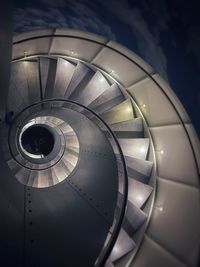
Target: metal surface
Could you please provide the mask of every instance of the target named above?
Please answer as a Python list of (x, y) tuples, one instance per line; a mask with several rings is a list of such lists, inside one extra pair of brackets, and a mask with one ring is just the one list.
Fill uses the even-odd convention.
[(129, 121), (126, 121), (114, 124), (111, 125), (111, 128), (117, 136), (119, 138), (139, 138), (143, 137), (143, 123), (142, 118), (137, 118)]
[(28, 100), (30, 105), (39, 101), (40, 101), (40, 89), (39, 76), (38, 65), (38, 61), (33, 62), (25, 61), (23, 62), (24, 68), (25, 76), (27, 80), (27, 85), (28, 85), (27, 89), (28, 93)]
[(64, 96), (65, 99), (70, 98), (74, 91), (80, 86), (83, 88), (84, 88), (84, 78), (88, 83), (88, 77), (92, 77), (91, 76), (92, 71), (85, 65), (79, 62), (78, 63), (75, 69), (75, 70), (68, 87)]
[(72, 99), (84, 105), (85, 106), (87, 106), (97, 98), (103, 93), (107, 90), (109, 90), (110, 85), (108, 81), (106, 79), (101, 73), (102, 72), (97, 71), (86, 86), (79, 94), (79, 95), (73, 97)]
[[(163, 85), (160, 80), (153, 77), (151, 77), (151, 69), (147, 68), (145, 63), (143, 64), (141, 60), (135, 55), (118, 44), (110, 45), (110, 43), (105, 45), (102, 41), (95, 41), (91, 38), (90, 34), (85, 34), (83, 38), (82, 34), (77, 37), (79, 38), (74, 38), (73, 44), (77, 44), (81, 51), (79, 55), (83, 55), (83, 52), (86, 51), (84, 44), (87, 38), (87, 42), (89, 43), (92, 48), (94, 43), (94, 49), (97, 44), (100, 45), (106, 46), (109, 53), (109, 59), (105, 52), (103, 59), (100, 52), (97, 58), (99, 59), (100, 64), (97, 65), (102, 67), (103, 69), (110, 73), (111, 70), (115, 72), (110, 75), (119, 80), (122, 84), (130, 85), (134, 72), (134, 77), (137, 76), (137, 70), (141, 73), (140, 77), (144, 77), (142, 75), (146, 75), (150, 77), (152, 81), (155, 85), (164, 95), (164, 100), (166, 97), (166, 102), (168, 101), (171, 107), (177, 114), (180, 120), (183, 125), (186, 135), (187, 135), (186, 127), (185, 127), (183, 118), (183, 112), (179, 108), (179, 104), (173, 97), (171, 93), (171, 89), (167, 85)], [(177, 253), (173, 251), (167, 250), (156, 243), (156, 241), (150, 242), (149, 241), (145, 248), (146, 240), (150, 241), (145, 236), (145, 241), (142, 245), (135, 262), (133, 263), (137, 266), (149, 265), (156, 266), (156, 265), (161, 266), (179, 266), (186, 265), (178, 261), (176, 257), (177, 257)], [(181, 249), (180, 243), (186, 244), (190, 247), (185, 254), (181, 256), (181, 260), (184, 257), (188, 257), (190, 261), (188, 265), (192, 265), (191, 255), (194, 256), (193, 251), (189, 252), (191, 248), (190, 244), (187, 238), (187, 242), (182, 242), (182, 237), (184, 233), (189, 238), (191, 232), (198, 236), (197, 231), (195, 232), (191, 226), (192, 222), (191, 223), (187, 230), (183, 227), (183, 231), (182, 232), (182, 227), (174, 228), (178, 222), (175, 222), (171, 228), (172, 230), (175, 229), (178, 234), (180, 229), (181, 242), (177, 244), (173, 242), (175, 241), (169, 238), (170, 242), (176, 245), (176, 248)], [(62, 32), (62, 36), (57, 36), (57, 40), (56, 44), (60, 45), (65, 48), (64, 40), (71, 40), (73, 37), (68, 34)], [(25, 33), (24, 37), (15, 45), (21, 45), (22, 49), (19, 51), (23, 51), (24, 43), (28, 43), (31, 42), (31, 37), (33, 40), (35, 35), (26, 35)], [(174, 203), (176, 204), (175, 209), (176, 211), (180, 211), (181, 213), (186, 214), (183, 208), (179, 208), (182, 207), (182, 201), (175, 201)], [(156, 105), (157, 93), (153, 99), (153, 103), (156, 102), (153, 106), (153, 111), (157, 110)], [(43, 40), (44, 40), (43, 44), (45, 44), (45, 38), (52, 38), (53, 34), (48, 32)], [(144, 163), (144, 168), (147, 164), (144, 161), (140, 163), (136, 164), (136, 165), (141, 167)], [(162, 118), (163, 112), (162, 105), (158, 110)], [(186, 200), (190, 212), (194, 210), (191, 205), (188, 205), (189, 201)], [(164, 219), (163, 221), (166, 223), (165, 216), (161, 212), (160, 217)], [(169, 219), (169, 221), (174, 218), (176, 219), (176, 217), (172, 216), (173, 217), (167, 216), (166, 219)], [(160, 224), (155, 223), (155, 227), (156, 231), (157, 231)], [(24, 56), (16, 53), (14, 57), (22, 57)], [(199, 200), (192, 200), (193, 204), (199, 203)], [(186, 185), (182, 185), (182, 189), (184, 188), (191, 189), (191, 187), (187, 187)], [(131, 265), (130, 260), (126, 261), (126, 265)], [(166, 233), (164, 227), (160, 234)], [(142, 96), (141, 100), (143, 101), (147, 99)], [(181, 169), (179, 165), (175, 166), (179, 170)], [(170, 175), (169, 179), (173, 179), (175, 177)], [(196, 223), (196, 220), (191, 217), (191, 220)], [(198, 182), (198, 175), (194, 177)], [(35, 34), (38, 35), (44, 35), (44, 31), (43, 33)], [(143, 113), (145, 113), (145, 109), (141, 108)], [(135, 172), (134, 176), (141, 173)], [(171, 136), (173, 141), (174, 135)], [(187, 139), (188, 137), (191, 143), (191, 140), (188, 135)], [(172, 186), (176, 184), (177, 183), (172, 183)], [(186, 199), (185, 198), (184, 194), (182, 199)], [(22, 42), (27, 38), (26, 42)], [(182, 178), (179, 182), (183, 182)], [(170, 207), (174, 208), (174, 204)], [(176, 193), (177, 196), (177, 190), (174, 190)], [(168, 211), (172, 210), (169, 207)], [(188, 222), (188, 218), (187, 220), (183, 220), (184, 221)], [(161, 124), (163, 122), (161, 117)], [(192, 229), (190, 232), (189, 234), (189, 229)], [(91, 52), (87, 49), (88, 53)], [(123, 73), (120, 72), (124, 69)], [(182, 219), (181, 222), (180, 226), (182, 225)], [(98, 60), (94, 62), (98, 63)], [(193, 149), (192, 144), (190, 144), (192, 148)], [(186, 163), (185, 166), (189, 166)], [(191, 170), (188, 167), (187, 170)], [(186, 177), (190, 178), (190, 175)], [(166, 236), (170, 238), (170, 235)], [(115, 55), (117, 56), (112, 56), (112, 54)], [(67, 48), (66, 52), (67, 50), (71, 48)], [(145, 102), (145, 103), (147, 107), (147, 103)], [(184, 145), (180, 147), (185, 147)], [(193, 157), (191, 155), (190, 159)], [(129, 172), (131, 169), (129, 167)], [(133, 71), (136, 69), (136, 72)], [(152, 113), (147, 114), (151, 115)], [(160, 157), (160, 154), (157, 155)], [(111, 59), (111, 63), (109, 62)], [(163, 144), (163, 140), (161, 144)], [(188, 198), (189, 200), (192, 198)], [(143, 173), (143, 171), (140, 172)], [(174, 254), (174, 256), (171, 255)], [(195, 260), (192, 261), (195, 262)]]
[[(54, 87), (56, 75), (57, 65), (57, 60), (55, 59), (49, 59), (48, 72), (46, 83), (46, 86), (44, 94), (44, 99), (48, 99), (53, 97)], [(41, 75), (41, 80), (43, 80), (43, 78)]]
[(123, 227), (120, 232), (116, 243), (109, 258), (110, 263), (111, 262), (114, 262), (121, 258), (121, 257), (125, 255), (129, 252), (135, 248), (136, 244), (134, 242), (124, 230)]
[(151, 186), (147, 185), (133, 179), (129, 178), (129, 187), (128, 200), (133, 203), (133, 204), (139, 208), (141, 208), (147, 200), (149, 197), (153, 189)]
[(73, 75), (75, 68), (75, 67), (73, 64), (66, 60), (61, 58), (58, 58), (57, 64), (57, 68), (56, 72), (54, 88), (53, 95), (54, 98), (63, 98), (65, 94), (67, 88)]
[[(112, 223), (112, 216), (115, 205), (116, 194), (109, 194), (118, 190), (116, 180), (117, 172), (115, 160), (112, 150), (109, 143), (102, 132), (89, 120), (80, 120), (83, 116), (77, 113), (73, 114), (71, 111), (63, 110), (58, 111), (62, 118), (68, 118), (70, 124), (75, 130), (80, 141), (81, 150), (80, 161), (77, 168), (68, 179), (59, 184), (55, 187), (51, 187), (50, 191), (58, 190), (58, 192), (53, 194), (53, 198), (57, 195), (57, 200), (53, 199), (43, 201), (41, 198), (50, 193), (47, 189), (40, 189), (45, 191), (40, 195), (41, 191), (37, 191), (33, 189), (32, 196), (32, 202), (42, 203), (39, 208), (44, 210), (42, 212), (43, 223), (38, 221), (39, 215), (34, 217), (35, 212), (33, 208), (33, 218), (37, 224), (36, 230), (39, 231), (44, 226), (44, 220), (50, 221), (51, 228), (54, 228), (55, 219), (58, 213), (62, 212), (62, 220), (57, 228), (55, 239), (47, 236), (49, 229), (42, 229), (42, 236), (45, 235), (48, 242), (43, 250), (43, 254), (41, 256), (40, 247), (44, 247), (43, 242), (43, 237), (37, 237), (39, 245), (31, 251), (33, 257), (32, 261), (41, 259), (45, 260), (46, 265), (50, 261), (54, 263), (55, 256), (52, 250), (53, 244), (57, 239), (62, 240), (62, 244), (65, 244), (65, 248), (59, 243), (56, 250), (60, 257), (57, 261), (61, 266), (70, 262), (76, 266), (84, 265), (82, 266), (92, 266), (91, 260), (98, 256), (97, 244), (98, 242), (98, 249), (100, 249), (104, 234), (109, 228), (108, 226)], [(67, 170), (66, 165), (70, 163), (74, 164), (74, 159), (77, 159), (77, 151), (72, 151), (67, 149), (61, 161), (52, 168), (51, 172), (53, 176), (60, 180), (66, 175)], [(76, 196), (81, 199), (82, 204), (78, 203), (75, 199), (72, 198), (68, 191), (62, 187), (66, 187), (73, 191)], [(93, 231), (98, 231), (98, 235), (94, 245), (94, 239), (90, 229), (93, 225)], [(83, 244), (78, 240), (87, 240), (87, 250), (82, 249)], [(74, 136), (67, 136), (67, 145), (70, 145), (70, 140), (74, 140)], [(51, 212), (57, 201), (61, 203), (51, 215)], [(79, 257), (74, 258), (73, 251), (79, 252)], [(87, 207), (93, 210), (93, 213), (87, 213)], [(73, 212), (73, 218), (69, 219), (69, 212)], [(95, 219), (95, 216), (102, 218), (104, 221), (99, 220)], [(88, 215), (81, 219), (85, 211)], [(32, 204), (34, 208), (40, 204)], [(66, 250), (67, 249), (70, 243), (70, 250)], [(37, 262), (37, 266), (40, 266), (40, 262)], [(48, 201), (52, 202), (51, 206)], [(77, 215), (76, 212), (76, 204), (77, 206)], [(87, 164), (88, 168), (84, 168)], [(36, 214), (40, 211), (36, 210)], [(53, 216), (51, 220), (49, 216)], [(88, 221), (86, 225), (84, 221)], [(76, 223), (78, 227), (74, 227)], [(67, 257), (62, 256), (67, 254)], [(74, 223), (74, 216), (76, 219)], [(48, 205), (43, 208), (44, 205)]]
[(97, 113), (100, 114), (110, 109), (119, 104), (125, 100), (125, 98), (120, 89), (116, 83), (113, 83), (108, 90), (106, 90), (92, 102), (89, 106), (89, 107)]
[(0, 225), (0, 265), (2, 266), (9, 267), (14, 266), (19, 267), (23, 266), (23, 261), (24, 257), (23, 253), (24, 239), (24, 186), (20, 183), (17, 180), (12, 174), (9, 169), (3, 157), (2, 144), (3, 137), (1, 134), (0, 143), (0, 168), (1, 172), (0, 187), (0, 212), (1, 216)]
[(145, 160), (147, 156), (149, 145), (149, 139), (147, 138), (129, 139), (120, 139), (122, 138), (118, 139), (118, 140), (122, 148), (124, 155), (126, 156), (135, 158)]
[[(80, 266), (93, 266), (100, 250), (103, 242), (109, 229), (108, 223), (104, 220), (100, 214), (96, 212), (92, 206), (80, 196), (78, 192), (70, 186), (67, 182), (65, 182), (49, 189), (43, 189), (39, 190), (35, 189), (31, 189), (31, 220), (33, 223), (32, 227), (27, 229), (26, 264), (40, 267), (47, 266), (71, 266), (75, 267)], [(34, 244), (30, 244), (30, 240), (34, 240)]]
[(153, 162), (145, 160), (138, 159), (126, 156), (125, 155), (126, 163), (128, 168), (127, 169), (129, 177), (131, 177), (138, 180), (139, 181), (143, 183), (148, 184), (149, 180), (149, 179), (151, 175), (153, 164)]
[(7, 106), (9, 111), (18, 112), (28, 105), (29, 104), (28, 87), (26, 76), (24, 74), (24, 62), (15, 62), (17, 63), (13, 63), (11, 69), (11, 77), (9, 90), (8, 95)]
[(140, 209), (134, 205), (129, 201), (128, 200), (127, 207), (125, 217), (123, 224), (123, 227), (126, 232), (127, 232), (130, 237), (134, 235), (138, 229), (142, 226), (147, 219), (147, 214), (146, 214)]
[[(57, 116), (37, 116), (32, 118), (26, 121), (26, 124), (21, 126), (19, 135), (18, 135), (20, 147), (19, 152), (15, 158), (7, 160), (8, 165), (18, 180), (23, 183), (32, 187), (36, 187), (41, 188), (55, 185), (54, 180), (51, 175), (50, 168), (55, 168), (56, 177), (57, 177), (56, 181), (62, 182), (73, 170), (76, 166), (79, 156), (79, 142), (76, 135), (74, 131), (69, 124), (65, 122)], [(22, 145), (21, 141), (21, 137), (24, 131), (31, 127), (37, 125), (44, 125), (44, 127), (50, 127), (49, 130), (55, 130), (54, 139), (54, 145), (52, 150), (49, 155), (32, 154), (28, 153)], [(10, 140), (11, 144), (13, 141), (11, 138)], [(63, 165), (63, 171), (61, 169)], [(56, 167), (57, 163), (59, 165)], [(20, 175), (22, 176), (20, 179)], [(62, 129), (58, 128), (61, 127)], [(65, 131), (66, 133), (62, 132)]]
[(133, 119), (134, 117), (132, 105), (130, 99), (126, 100), (120, 104), (105, 112), (101, 114), (101, 117), (105, 120), (108, 125), (116, 123)]
[(42, 100), (45, 94), (47, 84), (48, 74), (49, 70), (50, 60), (47, 58), (40, 57), (39, 60), (39, 69), (41, 84), (41, 89), (40, 87), (41, 93), (41, 97), (42, 95), (41, 100)]

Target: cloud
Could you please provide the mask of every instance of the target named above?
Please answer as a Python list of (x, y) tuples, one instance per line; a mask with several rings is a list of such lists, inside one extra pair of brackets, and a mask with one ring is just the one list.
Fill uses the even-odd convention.
[[(58, 27), (64, 27), (77, 29), (85, 31), (90, 31), (104, 36), (110, 39), (116, 39), (115, 35), (112, 31), (109, 25), (108, 25), (98, 18), (98, 14), (93, 10), (82, 3), (78, 1), (67, 1), (67, 3), (63, 0), (63, 6), (65, 2), (65, 8), (61, 9), (53, 7), (39, 8), (41, 9), (35, 8), (15, 8), (14, 12), (15, 22), (15, 31), (20, 32), (32, 30), (41, 28)], [(50, 1), (42, 0), (44, 4), (45, 3)]]
[(153, 32), (150, 28), (148, 23), (145, 19), (140, 9), (135, 7), (131, 7), (128, 0), (124, 1), (116, 0), (111, 0), (109, 1), (100, 1), (104, 6), (117, 16), (119, 20), (120, 20), (129, 27), (130, 27), (133, 35), (135, 36), (140, 53), (145, 60), (151, 65), (160, 73), (162, 77), (168, 80), (167, 69), (167, 60), (164, 52), (161, 46), (159, 35), (159, 29), (154, 27)]
[[(19, 32), (43, 28), (55, 27), (64, 27), (78, 29), (80, 30), (93, 32), (104, 36), (112, 40), (116, 40), (115, 28), (103, 21), (99, 16), (98, 6), (108, 14), (114, 15), (115, 18), (131, 29), (133, 35), (137, 41), (137, 45), (141, 56), (151, 65), (167, 80), (167, 61), (163, 50), (160, 43), (160, 31), (167, 27), (166, 23), (168, 18), (162, 21), (161, 26), (151, 28), (145, 19), (140, 9), (130, 5), (128, 0), (121, 1), (117, 0), (102, 1), (98, 0), (95, 4), (85, 0), (57, 0), (59, 1), (51, 0), (40, 0), (44, 8), (15, 8), (15, 29)], [(150, 7), (147, 5), (144, 7), (148, 10)], [(130, 44), (133, 48), (136, 46)]]
[(41, 3), (48, 7), (57, 7), (55, 8), (62, 7), (60, 8), (65, 7), (66, 7), (67, 1), (65, 0), (41, 0)]

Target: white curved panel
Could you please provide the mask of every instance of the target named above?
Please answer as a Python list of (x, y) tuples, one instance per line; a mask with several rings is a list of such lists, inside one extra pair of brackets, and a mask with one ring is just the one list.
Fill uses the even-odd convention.
[(118, 81), (124, 86), (127, 87), (146, 77), (146, 74), (135, 64), (123, 56), (109, 48), (103, 48), (99, 54), (97, 56), (92, 62), (95, 65), (101, 68), (111, 75), (114, 78)]
[(53, 29), (38, 29), (40, 30), (35, 30), (21, 33), (14, 36), (13, 41), (14, 42), (16, 42), (21, 41), (25, 39), (32, 38), (40, 36), (51, 35), (53, 34), (55, 30)]
[(162, 88), (169, 97), (175, 106), (183, 121), (186, 122), (190, 122), (190, 119), (188, 115), (180, 101), (177, 97), (174, 91), (170, 88), (169, 84), (157, 74), (156, 74), (152, 76), (155, 80)]
[(149, 65), (140, 57), (132, 51), (131, 51), (127, 48), (120, 44), (116, 42), (111, 40), (107, 45), (108, 46), (112, 48), (113, 48), (121, 53), (122, 53), (126, 56), (131, 59), (138, 64), (147, 72), (150, 74), (154, 72), (153, 68)]
[[(166, 267), (185, 267), (187, 266), (183, 264), (177, 259), (160, 246), (156, 243), (146, 236), (145, 236), (142, 244), (136, 256), (136, 257), (130, 266), (131, 267), (155, 267), (159, 266)], [(123, 265), (118, 264), (120, 265), (115, 265), (118, 267), (122, 267)]]
[[(191, 257), (193, 256), (196, 251), (196, 247), (199, 243), (199, 237), (200, 231), (199, 227), (200, 223), (199, 211), (200, 209), (199, 196), (199, 189), (194, 187), (185, 185), (160, 178), (157, 182), (157, 187), (156, 198), (153, 212), (151, 218), (150, 224), (148, 230), (148, 234), (166, 248), (174, 254), (179, 256), (182, 259), (187, 262), (189, 262)], [(197, 259), (194, 260), (197, 262)]]
[(148, 78), (147, 78), (142, 81), (132, 86), (132, 87), (128, 88), (128, 91), (134, 99), (138, 105), (143, 114), (147, 120), (148, 124), (151, 126), (156, 126), (168, 124), (173, 124), (181, 122), (177, 114), (173, 108), (171, 104), (164, 94), (155, 83), (152, 79)]
[(101, 49), (101, 45), (99, 44), (88, 41), (75, 38), (67, 37), (55, 37), (54, 36), (53, 41), (51, 48), (50, 54), (58, 54), (70, 56), (74, 58), (76, 58), (87, 61), (91, 61)]
[(174, 180), (198, 186), (199, 184), (198, 179), (198, 175), (194, 159), (189, 141), (185, 132), (181, 125), (175, 125), (171, 126), (166, 126), (150, 128), (153, 137), (155, 148), (157, 161), (158, 173), (160, 177), (168, 178)]
[(41, 54), (48, 54), (52, 38), (51, 37), (47, 37), (45, 38), (41, 38), (33, 40), (26, 41), (22, 43), (16, 44), (13, 47), (13, 54), (12, 58), (14, 59), (23, 58), (26, 56), (29, 56)]

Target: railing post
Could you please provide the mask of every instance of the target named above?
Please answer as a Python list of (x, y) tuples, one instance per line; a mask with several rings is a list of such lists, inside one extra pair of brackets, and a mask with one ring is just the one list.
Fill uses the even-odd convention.
[(13, 19), (12, 0), (1, 0), (0, 3), (0, 119), (2, 122), (5, 118), (6, 112), (6, 105), (9, 86), (10, 72), (11, 61), (12, 55), (12, 46), (13, 24)]

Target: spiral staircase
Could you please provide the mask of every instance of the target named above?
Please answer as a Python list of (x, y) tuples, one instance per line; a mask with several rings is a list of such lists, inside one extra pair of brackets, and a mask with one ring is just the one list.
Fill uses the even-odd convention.
[[(5, 197), (8, 188), (12, 188), (8, 194), (11, 208), (2, 209), (3, 205), (9, 207), (8, 203), (3, 200), (1, 206), (2, 214), (16, 225), (2, 224), (1, 231), (19, 231), (8, 238), (10, 245), (3, 243), (6, 248), (1, 258), (5, 266), (12, 266), (14, 261), (16, 266), (68, 266), (72, 267), (87, 266), (126, 266), (143, 267), (147, 266), (170, 267), (197, 266), (199, 247), (199, 147), (198, 139), (187, 115), (174, 93), (150, 67), (134, 54), (118, 44), (96, 35), (65, 29), (33, 31), (15, 36), (13, 44), (13, 58), (5, 121), (1, 123), (1, 160), (3, 173), (9, 173), (9, 178), (2, 178), (1, 193)], [(16, 210), (18, 219), (13, 219)], [(9, 259), (12, 254), (17, 253)]]

